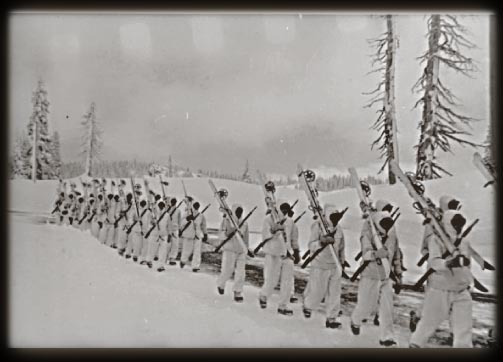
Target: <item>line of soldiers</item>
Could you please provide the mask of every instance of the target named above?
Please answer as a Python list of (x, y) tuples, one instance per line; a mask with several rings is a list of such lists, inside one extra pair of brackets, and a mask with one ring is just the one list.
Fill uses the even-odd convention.
[[(149, 189), (148, 181), (144, 180), (144, 193), (140, 183), (134, 185), (134, 193), (124, 191), (126, 184), (124, 180), (119, 181), (115, 193), (115, 182), (112, 181), (111, 190), (107, 193), (105, 179), (101, 180), (94, 179), (89, 183), (83, 182), (83, 193), (77, 190), (75, 183), (69, 183), (70, 190), (66, 191), (64, 183), (60, 183), (54, 210), (58, 224), (71, 225), (82, 230), (87, 230), (103, 244), (118, 249), (118, 254), (150, 268), (155, 267), (158, 272), (164, 271), (167, 264), (175, 266), (181, 243), (182, 247), (179, 266), (183, 268), (192, 256), (191, 267), (193, 272), (199, 272), (201, 261), (201, 242), (205, 242), (208, 237), (205, 216), (199, 212), (200, 204), (189, 196), (177, 204), (177, 198), (158, 194)], [(186, 204), (184, 211), (179, 210), (182, 203)]]
[[(201, 261), (201, 242), (207, 242), (206, 218), (199, 210), (200, 205), (189, 196), (177, 205), (177, 200), (151, 192), (145, 181), (145, 196), (139, 183), (135, 185), (134, 194), (124, 192), (125, 181), (118, 184), (118, 192), (105, 194), (104, 181), (94, 180), (89, 184), (84, 184), (83, 195), (70, 183), (70, 192), (60, 191), (56, 204), (58, 223), (90, 231), (101, 243), (117, 249), (119, 254), (152, 268), (155, 261), (157, 271), (164, 271), (166, 264), (175, 265), (179, 249), (179, 239), (183, 245), (179, 266), (184, 267), (192, 254), (192, 271), (199, 271)], [(449, 318), (454, 336), (454, 347), (472, 347), (472, 302), (469, 290), (472, 283), (470, 263), (459, 263), (460, 255), (470, 260), (469, 242), (463, 238), (457, 254), (444, 259), (445, 247), (427, 222), (421, 248), (423, 255), (429, 252), (428, 265), (436, 270), (428, 279), (422, 313), (417, 313), (410, 342), (410, 347), (423, 347), (442, 321)], [(397, 345), (393, 328), (393, 282), (389, 277), (379, 278), (378, 265), (384, 258), (388, 260), (393, 273), (401, 284), (403, 269), (403, 259), (392, 216), (395, 206), (385, 200), (377, 200), (374, 213), (363, 212), (363, 224), (360, 238), (362, 261), (369, 263), (361, 274), (358, 286), (357, 303), (350, 317), (350, 325), (353, 335), (359, 335), (362, 323), (373, 318), (374, 324), (379, 326), (379, 344), (388, 347)], [(307, 285), (303, 293), (302, 311), (305, 318), (310, 318), (313, 311), (318, 311), (323, 301), (327, 328), (341, 328), (341, 283), (346, 262), (344, 232), (339, 222), (344, 213), (331, 204), (326, 204), (323, 210), (326, 220), (330, 220), (330, 234), (326, 235), (319, 219), (314, 220), (311, 226), (308, 247), (312, 254), (324, 246), (332, 245), (339, 263), (335, 261), (329, 248), (324, 248), (311, 263)], [(294, 211), (288, 202), (279, 200), (280, 220), (275, 220), (270, 212), (266, 214), (262, 227), (262, 239), (267, 241), (262, 249), (265, 255), (263, 272), (264, 282), (259, 293), (259, 306), (265, 309), (279, 282), (278, 314), (289, 316), (294, 315), (288, 304), (294, 303), (294, 266), (300, 262), (298, 228), (293, 219)], [(217, 279), (217, 292), (224, 295), (226, 284), (234, 274), (233, 293), (235, 302), (242, 303), (247, 252), (238, 239), (236, 227), (224, 215), (219, 230), (219, 240), (228, 240), (222, 247), (221, 273)], [(467, 220), (459, 211), (460, 202), (449, 196), (443, 196), (440, 200), (443, 226), (453, 240), (458, 238)], [(241, 204), (233, 204), (232, 209), (245, 245), (249, 247), (249, 227), (243, 216), (245, 210)], [(383, 248), (375, 250), (372, 242), (371, 221), (383, 241)], [(186, 207), (183, 213), (178, 209), (183, 201)]]

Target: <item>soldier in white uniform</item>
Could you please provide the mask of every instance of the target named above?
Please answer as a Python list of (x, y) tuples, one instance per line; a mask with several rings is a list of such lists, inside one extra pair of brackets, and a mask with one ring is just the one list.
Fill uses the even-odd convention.
[(170, 220), (170, 224), (168, 244), (168, 249), (169, 265), (176, 265), (176, 259), (178, 255), (180, 247), (179, 246), (179, 232), (181, 225), (181, 212), (180, 208), (176, 208), (177, 204), (177, 199), (173, 197), (170, 201), (171, 205), (171, 209), (169, 212)]
[(267, 301), (273, 293), (275, 287), (280, 281), (280, 299), (278, 309), (278, 313), (289, 316), (294, 314), (288, 307), (292, 287), (293, 275), (293, 248), (291, 242), (292, 229), (293, 221), (285, 216), (290, 212), (290, 207), (288, 203), (279, 201), (280, 209), (279, 215), (280, 220), (273, 221), (272, 214), (267, 215), (263, 223), (262, 232), (262, 236), (263, 240), (268, 239), (263, 248), (265, 254), (264, 267), (263, 271), (264, 275), (264, 283), (259, 294), (259, 303), (262, 309), (267, 307)]
[[(184, 216), (182, 219), (186, 222), (179, 233), (182, 243), (182, 253), (180, 261), (180, 267), (183, 268), (188, 261), (190, 255), (192, 254), (192, 259), (191, 266), (193, 272), (197, 272), (200, 270), (201, 256), (201, 246), (202, 240), (206, 241), (207, 237), (206, 220), (203, 214), (199, 214), (198, 210), (200, 205), (198, 202), (194, 202), (189, 196), (186, 205), (186, 211)], [(185, 225), (189, 225), (184, 230)]]
[[(311, 263), (309, 278), (310, 291), (307, 295), (304, 301), (303, 311), (305, 318), (310, 318), (312, 310), (317, 309), (321, 301), (325, 299), (326, 328), (340, 328), (341, 324), (338, 320), (338, 315), (340, 308), (342, 269), (345, 261), (345, 243), (343, 229), (337, 224), (342, 217), (342, 213), (338, 211), (334, 205), (328, 204), (324, 206), (324, 212), (326, 219), (330, 224), (328, 236), (326, 235), (320, 220), (316, 220), (311, 227), (309, 247), (312, 256), (319, 248), (325, 248), (315, 257)], [(331, 247), (337, 260), (333, 258)]]
[[(363, 261), (371, 261), (362, 273), (358, 288), (357, 304), (351, 316), (351, 331), (357, 336), (360, 332), (360, 327), (362, 320), (368, 317), (375, 308), (377, 302), (379, 306), (380, 344), (384, 346), (389, 347), (397, 344), (394, 339), (393, 324), (393, 295), (392, 282), (389, 276), (386, 276), (384, 280), (380, 280), (378, 265), (376, 259), (388, 259), (391, 271), (395, 274), (400, 284), (402, 274), (401, 267), (400, 254), (396, 234), (390, 233), (390, 229), (393, 224), (393, 220), (388, 212), (378, 211), (371, 214), (364, 222), (360, 239), (361, 243), (362, 257)], [(370, 222), (373, 222), (379, 237), (383, 240), (384, 236), (388, 235), (386, 240), (383, 241), (383, 248), (374, 251)]]
[[(464, 238), (456, 249), (453, 255), (449, 255), (446, 259), (441, 258), (447, 250), (443, 243), (434, 233), (428, 239), (428, 267), (436, 271), (428, 277), (428, 285), (426, 289), (421, 318), (414, 333), (411, 335), (410, 347), (424, 347), (430, 337), (443, 320), (449, 319), (453, 335), (453, 347), (468, 348), (473, 347), (472, 336), (472, 300), (470, 292), (470, 287), (473, 281), (473, 277), (470, 269), (471, 261), (470, 242)], [(449, 210), (443, 213), (442, 225), (453, 243), (461, 234), (466, 220), (459, 211)]]
[(170, 227), (171, 222), (169, 214), (169, 208), (166, 208), (166, 205), (164, 201), (160, 200), (157, 204), (160, 213), (158, 222), (159, 226), (157, 248), (158, 252), (158, 258), (156, 266), (157, 271), (160, 272), (164, 271), (168, 256), (169, 245), (169, 241), (168, 237), (171, 226)]
[[(246, 249), (241, 244), (236, 233), (236, 228), (225, 214), (220, 226), (220, 234), (222, 241), (226, 239), (232, 235), (231, 239), (226, 242), (222, 248), (222, 253), (221, 272), (217, 282), (217, 289), (219, 294), (223, 295), (225, 290), (225, 285), (234, 273), (234, 286), (233, 284), (234, 300), (237, 302), (243, 302), (243, 297), (242, 293), (245, 280), (245, 272), (246, 258), (249, 242), (249, 234), (248, 223), (246, 222), (239, 228), (239, 232), (241, 233)], [(242, 222), (243, 207), (239, 204), (232, 205), (232, 212), (238, 225)]]

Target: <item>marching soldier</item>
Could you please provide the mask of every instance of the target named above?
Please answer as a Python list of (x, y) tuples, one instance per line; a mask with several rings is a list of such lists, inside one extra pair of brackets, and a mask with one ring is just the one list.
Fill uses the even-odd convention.
[[(222, 254), (221, 271), (220, 275), (217, 281), (217, 289), (219, 294), (223, 295), (227, 281), (234, 275), (234, 286), (233, 284), (234, 300), (237, 302), (243, 302), (243, 297), (242, 292), (245, 280), (245, 270), (247, 250), (244, 250), (236, 235), (236, 229), (225, 214), (220, 226), (221, 239), (225, 239), (231, 236), (233, 237), (226, 242), (222, 248), (223, 252)], [(242, 222), (243, 208), (239, 203), (232, 206), (232, 212), (235, 216), (238, 225)], [(247, 221), (239, 229), (245, 244), (248, 248), (249, 242), (249, 231)]]

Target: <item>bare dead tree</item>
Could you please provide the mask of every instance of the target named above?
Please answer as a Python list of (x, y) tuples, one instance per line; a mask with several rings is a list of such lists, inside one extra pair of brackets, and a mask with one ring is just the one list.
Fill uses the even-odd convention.
[(473, 60), (461, 53), (461, 49), (469, 49), (476, 46), (466, 37), (467, 29), (459, 23), (455, 16), (447, 15), (432, 15), (428, 20), (428, 50), (418, 58), (422, 64), (426, 63), (423, 73), (412, 89), (422, 94), (421, 98), (415, 103), (414, 108), (422, 104), (423, 108), (422, 117), (419, 124), (420, 136), (418, 144), (414, 146), (417, 150), (416, 159), (416, 175), (419, 180), (426, 179), (441, 178), (440, 172), (451, 175), (447, 170), (440, 166), (436, 160), (436, 153), (438, 149), (444, 152), (451, 152), (451, 142), (476, 147), (481, 146), (463, 137), (472, 135), (465, 128), (471, 128), (471, 122), (477, 119), (463, 115), (453, 109), (458, 105), (458, 99), (453, 93), (440, 79), (440, 66), (449, 68), (463, 75), (470, 77), (472, 72), (477, 70)]
[[(371, 150), (377, 145), (380, 152), (380, 158), (386, 159), (378, 173), (384, 171), (390, 160), (394, 159), (398, 162), (399, 158), (398, 149), (395, 104), (395, 56), (398, 45), (398, 39), (395, 34), (394, 18), (390, 15), (385, 15), (386, 31), (376, 38), (368, 40), (369, 44), (376, 50), (372, 57), (372, 66), (374, 69), (366, 74), (377, 73), (383, 74), (377, 87), (372, 91), (364, 94), (373, 96), (365, 107), (369, 108), (376, 104), (380, 104), (380, 108), (377, 110), (378, 118), (371, 127), (379, 133), (378, 138), (371, 144)], [(394, 184), (396, 180), (395, 176), (388, 166), (388, 180), (390, 184)]]

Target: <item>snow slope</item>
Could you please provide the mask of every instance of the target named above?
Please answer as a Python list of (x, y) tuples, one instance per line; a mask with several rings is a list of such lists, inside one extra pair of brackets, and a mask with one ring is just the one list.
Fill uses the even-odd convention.
[[(474, 167), (468, 167), (465, 174), (425, 182), (426, 192), (436, 203), (442, 194), (448, 194), (459, 198), (463, 204), (462, 210), (470, 224), (476, 217), (481, 219), (469, 236), (474, 248), (490, 262), (495, 265), (495, 192), (493, 187), (483, 188), (484, 178)], [(412, 200), (408, 195), (404, 186), (400, 183), (395, 185), (373, 185), (371, 198), (375, 201), (381, 198), (386, 199), (400, 207), (401, 216), (397, 224), (397, 231), (404, 254), (404, 264), (408, 270), (403, 277), (405, 282), (414, 282), (425, 272), (425, 264), (422, 269), (416, 266), (419, 256), (419, 247), (423, 233), (422, 217), (416, 214), (412, 206)], [(36, 183), (26, 180), (10, 181), (10, 194), (9, 211), (30, 211), (40, 213), (49, 213), (52, 208), (51, 203), (55, 196), (57, 181), (40, 181)], [(352, 267), (350, 270), (356, 270), (357, 264), (353, 259), (359, 250), (359, 235), (362, 223), (357, 194), (353, 188), (329, 192), (320, 192), (320, 201), (335, 203), (339, 209), (350, 206), (341, 222), (346, 238), (346, 256)], [(249, 220), (250, 230), (256, 232), (251, 234), (250, 244), (253, 247), (261, 241), (259, 233), (265, 212), (264, 196), (259, 185), (228, 180), (214, 179), (217, 188), (226, 188), (229, 192), (228, 203), (240, 202), (245, 207), (245, 214), (254, 207), (259, 206)], [(171, 184), (165, 188), (168, 195), (175, 195), (180, 199), (183, 195), (181, 180), (184, 180), (189, 194), (199, 200), (203, 207), (210, 202), (211, 206), (205, 213), (209, 227), (215, 228), (219, 226), (221, 215), (208, 184), (207, 178), (164, 178)], [(277, 187), (277, 201), (285, 200), (292, 203), (298, 198), (299, 202), (295, 208), (297, 215), (308, 208), (307, 199), (303, 191), (288, 187)], [(312, 220), (310, 211), (299, 222), (299, 241), (302, 253), (306, 250), (309, 239), (309, 228)], [(476, 263), (473, 268), (474, 275), (489, 288), (491, 293), (495, 293), (495, 273), (488, 271), (482, 271)], [(161, 192), (159, 179), (147, 177), (150, 187), (157, 192)], [(138, 177), (135, 182), (142, 181)]]
[[(200, 273), (194, 274), (190, 270), (173, 267), (160, 274), (116, 255), (116, 250), (103, 246), (87, 232), (82, 232), (71, 227), (28, 223), (23, 216), (11, 215), (9, 222), (11, 226), (10, 270), (9, 309), (9, 346), (14, 347), (378, 347), (377, 327), (364, 328), (359, 337), (352, 336), (349, 330), (348, 316), (342, 318), (344, 325), (343, 330), (326, 330), (323, 315), (316, 314), (309, 320), (303, 319), (299, 304), (294, 304), (294, 317), (279, 316), (276, 312), (277, 296), (273, 296), (267, 310), (261, 310), (258, 304), (258, 288), (248, 285), (244, 287), (245, 303), (237, 304), (232, 300), (230, 284), (224, 296), (217, 295), (215, 276)], [(407, 346), (406, 333), (397, 333), (400, 345)]]

